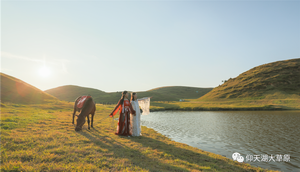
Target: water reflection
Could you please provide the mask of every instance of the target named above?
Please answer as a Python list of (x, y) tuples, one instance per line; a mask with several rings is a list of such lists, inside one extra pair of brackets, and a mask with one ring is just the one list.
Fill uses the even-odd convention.
[(209, 111), (197, 112), (175, 111), (166, 111), (164, 112), (154, 112), (146, 116), (142, 116), (142, 125), (152, 128), (161, 133), (176, 141), (188, 144), (195, 147), (231, 158), (232, 153), (239, 152), (245, 158), (247, 154), (256, 155), (266, 154), (271, 155), (281, 154), (282, 155), (287, 154), (291, 155), (290, 162), (249, 162), (252, 165), (275, 170), (300, 172), (300, 137), (299, 133), (300, 129), (300, 111)]

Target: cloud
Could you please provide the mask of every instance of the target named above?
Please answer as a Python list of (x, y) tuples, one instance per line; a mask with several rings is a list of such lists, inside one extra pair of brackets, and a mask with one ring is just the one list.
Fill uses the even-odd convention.
[(44, 60), (31, 58), (24, 56), (16, 55), (6, 52), (1, 52), (1, 57), (4, 58), (2, 57), (7, 58), (18, 59), (23, 60), (35, 62), (39, 62), (44, 63)]
[(43, 56), (43, 58), (39, 59), (34, 58), (25, 56), (17, 55), (7, 52), (3, 52), (2, 50), (1, 54), (1, 58), (6, 58), (22, 60), (27, 61), (33, 62), (40, 63), (44, 65), (51, 65), (60, 68), (64, 73), (68, 73), (67, 66), (66, 68), (66, 63), (69, 63), (70, 61), (66, 59), (47, 58), (46, 59), (46, 55)]

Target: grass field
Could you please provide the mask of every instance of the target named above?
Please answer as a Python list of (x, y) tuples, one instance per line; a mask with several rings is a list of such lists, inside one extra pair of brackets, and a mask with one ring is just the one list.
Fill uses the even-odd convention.
[(75, 132), (74, 127), (71, 123), (72, 103), (55, 101), (47, 104), (28, 105), (10, 104), (11, 103), (1, 104), (1, 171), (108, 171), (266, 171), (264, 169), (253, 167), (248, 164), (235, 162), (225, 157), (211, 153), (180, 143), (175, 142), (149, 128), (142, 127), (142, 137), (125, 137), (114, 135), (117, 123), (110, 118), (100, 121), (111, 112), (113, 106), (105, 105), (97, 105), (97, 109), (94, 122), (94, 129), (87, 130), (87, 124), (85, 124), (82, 132)]

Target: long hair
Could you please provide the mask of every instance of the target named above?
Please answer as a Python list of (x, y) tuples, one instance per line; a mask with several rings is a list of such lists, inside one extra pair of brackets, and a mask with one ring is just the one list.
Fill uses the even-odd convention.
[(125, 103), (124, 102), (125, 95), (127, 94), (127, 91), (123, 91), (122, 93), (121, 100), (121, 104)]
[(134, 93), (131, 93), (131, 102), (134, 101), (135, 101), (134, 95), (136, 95), (136, 92), (132, 92)]

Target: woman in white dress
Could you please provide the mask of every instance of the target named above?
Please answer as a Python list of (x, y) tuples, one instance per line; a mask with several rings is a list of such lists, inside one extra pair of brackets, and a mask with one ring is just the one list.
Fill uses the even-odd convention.
[(141, 115), (140, 104), (141, 106), (143, 115), (146, 115), (150, 113), (149, 111), (150, 105), (150, 98), (152, 97), (146, 97), (141, 99), (137, 99), (137, 93), (133, 92), (132, 94), (131, 92), (131, 104), (136, 113), (135, 115), (133, 114), (130, 115), (130, 127), (129, 127), (132, 134), (132, 136), (141, 136), (141, 128), (140, 121)]

